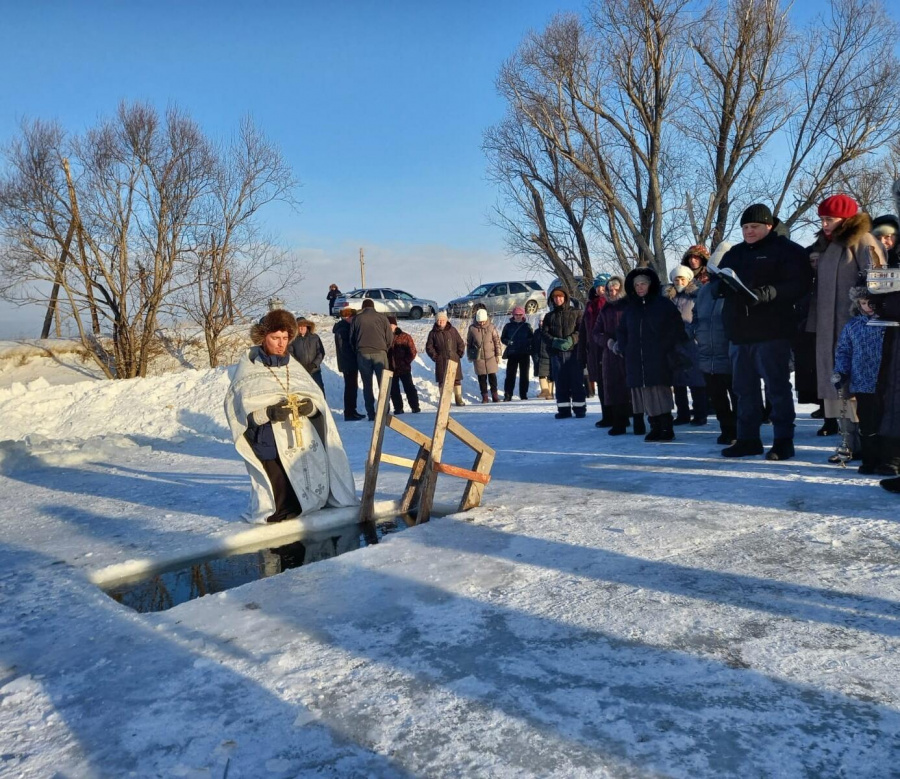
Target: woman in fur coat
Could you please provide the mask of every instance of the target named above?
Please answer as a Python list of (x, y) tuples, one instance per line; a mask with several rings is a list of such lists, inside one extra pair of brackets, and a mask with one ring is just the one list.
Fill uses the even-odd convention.
[[(885, 262), (883, 247), (871, 234), (871, 220), (867, 214), (859, 211), (857, 203), (847, 195), (839, 194), (825, 199), (818, 207), (822, 228), (812, 249), (819, 252), (806, 330), (816, 334), (816, 372), (819, 397), (823, 399), (826, 420), (834, 420), (841, 416), (841, 401), (832, 380), (834, 369), (834, 354), (839, 334), (850, 318), (847, 302), (850, 289), (857, 285), (857, 279), (871, 267), (883, 266)], [(858, 450), (857, 419), (852, 407), (845, 409), (845, 435), (851, 442), (851, 450)], [(839, 463), (836, 455), (829, 460)]]
[[(591, 334), (596, 347), (600, 351), (603, 368), (601, 376), (603, 386), (604, 412), (607, 422), (602, 419), (594, 424), (598, 427), (609, 427), (608, 435), (621, 435), (625, 433), (632, 413), (630, 392), (627, 385), (624, 359), (609, 347), (609, 342), (616, 340), (616, 333), (627, 304), (624, 288), (624, 280), (618, 276), (613, 276), (606, 282), (606, 304), (599, 313)], [(637, 435), (647, 434), (643, 414), (633, 414), (633, 433)]]

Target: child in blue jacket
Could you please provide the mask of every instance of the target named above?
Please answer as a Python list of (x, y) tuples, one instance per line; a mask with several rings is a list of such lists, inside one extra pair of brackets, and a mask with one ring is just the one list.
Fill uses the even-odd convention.
[(878, 433), (881, 411), (876, 393), (876, 386), (881, 363), (884, 328), (868, 324), (874, 314), (866, 287), (854, 287), (850, 289), (851, 309), (851, 318), (841, 331), (835, 351), (834, 374), (832, 379), (836, 388), (855, 397), (859, 426), (861, 464), (857, 471), (862, 474), (874, 474), (881, 463), (881, 442)]

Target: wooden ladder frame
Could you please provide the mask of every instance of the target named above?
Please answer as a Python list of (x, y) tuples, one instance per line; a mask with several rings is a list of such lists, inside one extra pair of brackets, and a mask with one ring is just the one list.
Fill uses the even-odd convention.
[[(433, 507), (437, 476), (441, 473), (466, 480), (467, 484), (458, 508), (462, 512), (480, 505), (484, 489), (491, 479), (490, 472), (496, 455), (496, 451), (450, 416), (450, 409), (454, 394), (454, 383), (459, 364), (449, 360), (441, 390), (432, 437), (425, 435), (388, 412), (393, 373), (386, 369), (382, 375), (372, 437), (366, 463), (364, 484), (358, 521), (371, 530), (374, 525), (374, 500), (380, 464), (384, 463), (410, 468), (410, 474), (400, 502), (400, 514), (416, 511), (416, 525), (428, 521)], [(477, 453), (471, 469), (443, 463), (441, 459), (447, 432)], [(388, 428), (420, 445), (416, 456), (412, 459), (384, 453), (383, 448), (385, 432)]]

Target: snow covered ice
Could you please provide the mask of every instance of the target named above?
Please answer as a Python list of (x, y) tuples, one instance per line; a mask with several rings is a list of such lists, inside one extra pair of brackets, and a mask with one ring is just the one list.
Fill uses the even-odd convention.
[[(534, 401), (467, 406), (452, 413), (498, 451), (483, 507), (392, 535), (385, 542), (154, 614), (139, 615), (114, 602), (88, 580), (92, 573), (116, 563), (170, 557), (248, 529), (239, 519), (250, 483), (227, 434), (222, 407), (228, 370), (188, 370), (120, 383), (89, 379), (88, 366), (38, 357), (7, 359), (0, 353), (0, 775), (14, 777), (702, 777), (887, 777), (900, 775), (900, 585), (898, 565), (900, 503), (869, 479), (825, 463), (835, 440), (815, 438), (816, 422), (800, 409), (797, 459), (784, 463), (720, 458), (715, 428), (678, 428), (675, 443), (651, 445), (632, 435), (612, 438), (594, 427), (599, 407), (590, 401), (587, 420), (553, 420), (553, 403)], [(340, 422), (340, 429), (360, 488), (371, 424)], [(428, 433), (437, 394), (429, 363), (414, 368), (425, 412), (403, 418)], [(378, 498), (396, 498), (406, 474), (383, 467)], [(341, 391), (327, 334), (326, 387), (334, 409)], [(438, 499), (458, 497), (460, 485), (441, 476)], [(445, 460), (467, 466), (471, 453), (450, 447)], [(430, 322), (402, 324), (422, 344)], [(385, 450), (408, 456), (400, 439), (387, 433)], [(478, 392), (468, 363), (463, 387), (471, 400)]]

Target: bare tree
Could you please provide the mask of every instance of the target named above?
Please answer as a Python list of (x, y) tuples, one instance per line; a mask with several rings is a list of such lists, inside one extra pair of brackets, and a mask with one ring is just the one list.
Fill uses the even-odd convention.
[(753, 163), (788, 120), (791, 107), (787, 91), (788, 84), (795, 75), (796, 63), (789, 61), (790, 41), (787, 14), (778, 0), (730, 0), (726, 3), (711, 6), (703, 23), (696, 28), (691, 43), (695, 56), (685, 90), (690, 97), (689, 109), (679, 123), (682, 131), (694, 144), (697, 156), (706, 160), (706, 166), (700, 166), (685, 199), (694, 241), (704, 244), (711, 238), (712, 245), (717, 245), (727, 235), (730, 209), (736, 196), (735, 190), (747, 173), (753, 173)]
[(280, 150), (257, 129), (248, 116), (242, 121), (236, 140), (217, 154), (214, 174), (201, 221), (195, 226), (191, 250), (187, 254), (184, 266), (184, 290), (177, 297), (183, 312), (203, 329), (210, 367), (217, 367), (220, 357), (219, 338), (226, 327), (234, 321), (235, 313), (258, 310), (268, 298), (281, 293), (288, 284), (300, 282), (297, 263), (293, 255), (278, 249), (258, 236), (258, 211), (275, 200), (295, 205), (296, 181)]
[(572, 293), (582, 296), (574, 277), (593, 278), (593, 272), (587, 232), (591, 202), (582, 177), (560, 156), (556, 148), (549, 144), (526, 123), (511, 118), (485, 132), (484, 148), (491, 162), (489, 175), (498, 183), (505, 205), (496, 209), (493, 221), (505, 230), (510, 249), (521, 256), (530, 257), (534, 265), (555, 274)]
[(697, 21), (682, 12), (689, 0), (610, 0), (594, 7), (588, 29), (573, 15), (557, 17), (543, 33), (529, 35), (514, 58), (502, 69), (498, 86), (517, 116), (536, 131), (546, 146), (572, 167), (588, 188), (600, 225), (605, 217), (608, 236), (621, 242), (623, 237), (637, 247), (639, 261), (665, 273), (665, 252), (672, 212), (664, 198), (679, 172), (677, 140), (669, 123), (675, 108), (675, 93), (684, 65), (684, 40)]
[(846, 166), (875, 152), (900, 132), (900, 116), (895, 103), (900, 85), (900, 65), (894, 49), (898, 36), (897, 25), (877, 0), (831, 0), (830, 4), (793, 41), (798, 75), (792, 94), (794, 113), (787, 126), (788, 159), (774, 198), (776, 211), (789, 228), (800, 219), (836, 185), (840, 171)]
[(297, 278), (295, 259), (259, 238), (256, 219), (259, 209), (275, 200), (292, 201), (295, 182), (279, 151), (245, 119), (235, 142), (225, 150), (217, 150), (191, 119), (173, 107), (161, 117), (151, 106), (122, 104), (116, 115), (80, 136), (68, 138), (57, 124), (28, 122), (7, 150), (7, 173), (0, 181), (0, 233), (4, 242), (0, 262), (0, 295), (20, 303), (53, 300), (51, 314), (64, 312), (67, 320), (109, 378), (144, 376), (157, 345), (157, 329), (179, 301), (204, 328), (211, 365), (218, 361), (218, 336), (244, 305), (250, 309)]

